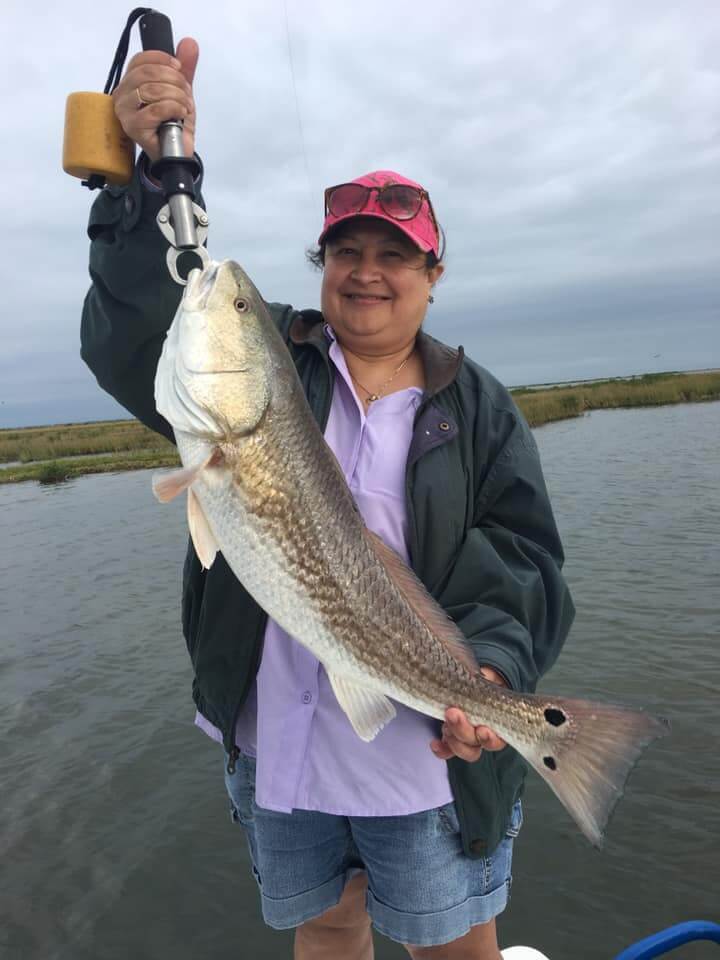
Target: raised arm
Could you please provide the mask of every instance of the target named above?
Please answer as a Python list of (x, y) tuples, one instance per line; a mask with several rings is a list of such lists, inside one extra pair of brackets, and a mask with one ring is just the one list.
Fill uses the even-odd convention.
[[(134, 56), (113, 95), (116, 113), (127, 135), (144, 150), (128, 187), (112, 187), (102, 190), (91, 208), (88, 231), (91, 242), (89, 267), (92, 284), (83, 305), (81, 329), (81, 354), (102, 387), (143, 423), (172, 440), (172, 428), (154, 409), (154, 377), (163, 342), (178, 305), (183, 289), (170, 278), (165, 260), (167, 245), (154, 220), (165, 200), (163, 194), (153, 186), (145, 170), (147, 155), (155, 160), (159, 153), (156, 128), (164, 120), (180, 116), (185, 120), (185, 150), (193, 151), (195, 115), (191, 84), (197, 61), (197, 44), (186, 39), (178, 45), (178, 60), (154, 50)], [(203, 205), (199, 192), (202, 177), (196, 186), (197, 202)], [(141, 106), (140, 98), (153, 101), (149, 106)]]

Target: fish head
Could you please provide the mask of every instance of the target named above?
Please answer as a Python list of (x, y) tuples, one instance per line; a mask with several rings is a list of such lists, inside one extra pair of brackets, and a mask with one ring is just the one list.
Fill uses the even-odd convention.
[(211, 261), (205, 269), (191, 271), (184, 294), (166, 339), (156, 373), (155, 394), (157, 409), (175, 429), (213, 441), (226, 440), (252, 432), (261, 420), (270, 400), (272, 361), (268, 347), (268, 334), (272, 321), (262, 298), (252, 282), (237, 263), (228, 260), (220, 262)]

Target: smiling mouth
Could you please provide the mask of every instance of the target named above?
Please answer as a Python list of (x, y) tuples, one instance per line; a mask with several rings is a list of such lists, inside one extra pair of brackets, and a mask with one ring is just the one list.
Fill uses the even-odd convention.
[(353, 294), (344, 294), (343, 296), (349, 300), (357, 302), (376, 303), (389, 301), (392, 298), (384, 296)]

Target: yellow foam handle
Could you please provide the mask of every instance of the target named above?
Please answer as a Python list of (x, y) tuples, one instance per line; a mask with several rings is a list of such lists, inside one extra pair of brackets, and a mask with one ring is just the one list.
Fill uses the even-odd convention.
[(65, 173), (86, 180), (92, 173), (104, 176), (110, 185), (124, 185), (131, 179), (134, 163), (134, 144), (125, 134), (114, 112), (114, 104), (111, 96), (94, 92), (79, 92), (68, 95), (66, 106), (62, 164)]

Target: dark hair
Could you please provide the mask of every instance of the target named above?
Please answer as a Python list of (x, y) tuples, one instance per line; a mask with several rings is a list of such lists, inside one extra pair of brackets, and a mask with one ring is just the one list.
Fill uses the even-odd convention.
[[(339, 233), (343, 223), (336, 225), (330, 229), (322, 242), (318, 246), (306, 249), (306, 259), (319, 270), (323, 270), (325, 263), (326, 243)], [(431, 269), (443, 261), (446, 250), (446, 237), (443, 229), (438, 223), (438, 229), (440, 236), (440, 243), (439, 256), (436, 256), (434, 252), (430, 251), (425, 253), (425, 269)]]

